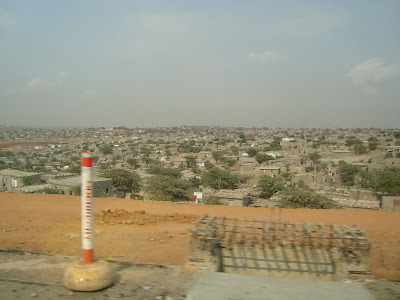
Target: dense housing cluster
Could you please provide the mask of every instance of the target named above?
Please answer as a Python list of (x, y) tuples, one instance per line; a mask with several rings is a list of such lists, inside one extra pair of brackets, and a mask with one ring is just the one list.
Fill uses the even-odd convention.
[(79, 194), (80, 152), (93, 151), (95, 164), (95, 196), (116, 196), (155, 201), (167, 201), (246, 206), (331, 208), (340, 207), (397, 210), (400, 204), (398, 197), (400, 193), (400, 131), (375, 129), (322, 129), (195, 127), (143, 128), (130, 129), (123, 126), (113, 128), (61, 129), (37, 129), (0, 126), (0, 190), (13, 192)]

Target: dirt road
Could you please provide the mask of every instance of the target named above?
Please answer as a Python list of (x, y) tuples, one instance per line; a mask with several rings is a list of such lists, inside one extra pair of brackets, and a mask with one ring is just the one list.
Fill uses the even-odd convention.
[[(370, 269), (376, 277), (400, 280), (400, 212), (357, 210), (336, 210), (276, 209), (198, 205), (188, 205), (165, 203), (156, 203), (113, 198), (94, 198), (95, 213), (95, 256), (100, 257), (110, 257), (121, 260), (128, 260), (141, 263), (154, 263), (179, 266), (186, 262), (189, 248), (189, 231), (192, 226), (192, 222), (204, 214), (262, 220), (271, 218), (282, 221), (356, 225), (363, 229), (373, 242), (370, 261)], [(78, 256), (80, 255), (80, 197), (57, 195), (14, 194), (1, 192), (0, 197), (0, 249), (9, 249)]]

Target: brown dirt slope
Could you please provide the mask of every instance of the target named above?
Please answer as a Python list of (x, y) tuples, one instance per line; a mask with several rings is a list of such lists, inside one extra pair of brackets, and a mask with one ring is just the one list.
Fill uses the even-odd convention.
[[(112, 257), (116, 259), (136, 261), (142, 263), (155, 263), (169, 265), (183, 265), (187, 258), (189, 247), (189, 231), (193, 221), (204, 214), (262, 220), (270, 219), (293, 222), (307, 222), (329, 224), (333, 223), (338, 224), (359, 225), (373, 241), (370, 260), (370, 269), (376, 277), (400, 280), (400, 212), (357, 210), (276, 209), (198, 205), (188, 205), (165, 203), (156, 203), (113, 198), (94, 198), (95, 214), (95, 253), (97, 257)], [(0, 249), (14, 249), (66, 255), (80, 255), (80, 198), (75, 196), (16, 194), (2, 192), (0, 196)]]

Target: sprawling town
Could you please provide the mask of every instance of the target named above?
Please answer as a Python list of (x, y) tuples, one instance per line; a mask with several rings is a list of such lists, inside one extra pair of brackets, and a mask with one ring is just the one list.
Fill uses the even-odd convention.
[(400, 160), (400, 131), (376, 129), (321, 129), (206, 127), (127, 128), (123, 126), (111, 128), (63, 129), (47, 129), (0, 126), (0, 191), (19, 193), (34, 193), (80, 195), (80, 157), (82, 152), (91, 152), (94, 156), (94, 197), (118, 197), (137, 200), (237, 206), (272, 207), (342, 208), (346, 209), (399, 210), (400, 204), (395, 198), (399, 193), (398, 187)]

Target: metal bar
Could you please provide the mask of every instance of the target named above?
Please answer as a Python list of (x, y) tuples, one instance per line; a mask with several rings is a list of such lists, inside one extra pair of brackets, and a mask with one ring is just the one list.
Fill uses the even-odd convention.
[(258, 221), (254, 220), (253, 221), (253, 225), (252, 240), (250, 244), (252, 246), (253, 246), (258, 242), (257, 235), (257, 231), (258, 227), (256, 222)]
[[(267, 259), (257, 258), (253, 258), (238, 256), (234, 256), (222, 255), (223, 258), (227, 258), (243, 259), (251, 260), (264, 261), (275, 262), (275, 259)], [(307, 262), (303, 261), (292, 260), (288, 260), (289, 263), (299, 263), (302, 265), (308, 264)], [(315, 264), (322, 265), (331, 265), (331, 263), (327, 262), (328, 263), (324, 263), (319, 262)], [(284, 260), (279, 259), (278, 262), (284, 263), (286, 261)]]
[(253, 256), (254, 266), (255, 264), (256, 269), (258, 269), (261, 267), (258, 264), (257, 256), (255, 247), (251, 247), (251, 250), (250, 251), (252, 252)]
[(315, 251), (314, 245), (312, 243), (310, 246), (311, 257), (312, 256), (314, 260), (313, 261), (312, 263), (317, 273), (321, 273), (318, 267), (319, 265), (319, 259), (316, 252)]
[(303, 269), (301, 265), (301, 260), (297, 249), (297, 245), (292, 245), (293, 251), (295, 255), (297, 264), (298, 264), (299, 271), (302, 273), (303, 273)]
[(262, 253), (263, 251), (264, 259), (259, 259), (266, 262), (267, 269), (271, 268), (269, 262), (269, 258), (268, 260), (267, 254), (265, 248), (264, 244), (263, 246), (262, 244), (261, 249)]
[(282, 252), (284, 259), (285, 262), (288, 269), (291, 269), (289, 264), (289, 260), (287, 254), (285, 250), (285, 246), (283, 243), (281, 246)]
[[(301, 272), (295, 269), (275, 268), (265, 268), (261, 267), (257, 270), (277, 271), (282, 272), (284, 271), (289, 272), (291, 271), (296, 272)], [(224, 265), (224, 268), (236, 268), (232, 265)], [(307, 273), (312, 273), (319, 274), (316, 271), (311, 271)], [(246, 269), (258, 269), (255, 267), (249, 267)], [(334, 274), (333, 272), (329, 272), (326, 274)]]
[(332, 227), (335, 233), (336, 241), (339, 246), (339, 247), (343, 248), (344, 247), (343, 240), (343, 236), (339, 228), (336, 224), (331, 224)]
[(276, 267), (279, 271), (281, 269), (279, 265), (279, 261), (278, 261), (276, 253), (274, 247), (274, 245), (271, 245), (270, 248), (273, 255), (276, 266)]
[(239, 253), (242, 252), (242, 257), (241, 255), (240, 259), (237, 257), (240, 261), (242, 266), (242, 268), (246, 269), (248, 267), (247, 264), (247, 260), (249, 259), (246, 255), (246, 253), (244, 249), (244, 247), (237, 247)]
[[(229, 258), (233, 259), (232, 260), (232, 262), (235, 268), (239, 268), (236, 262), (236, 256), (234, 256), (234, 253), (233, 248), (230, 250), (232, 254), (230, 257), (222, 255), (222, 259)], [(223, 266), (226, 267), (226, 265)]]
[(306, 263), (308, 268), (307, 272), (311, 272), (312, 270), (311, 265), (308, 258), (306, 251), (306, 249), (302, 248), (301, 249), (305, 258)]
[(204, 220), (205, 219), (207, 218), (207, 214), (203, 215), (200, 219), (193, 223), (196, 224), (194, 225), (201, 224)]
[[(233, 230), (230, 235), (229, 241), (228, 244), (231, 249), (233, 246), (233, 244), (235, 240), (235, 231), (236, 230)], [(235, 227), (236, 225), (237, 219), (233, 219), (232, 225), (233, 227), (233, 229), (237, 228)]]
[(269, 234), (271, 227), (272, 223), (271, 225), (271, 222), (269, 222), (265, 225), (267, 226), (264, 226), (265, 235), (267, 236), (265, 236), (266, 240), (264, 241), (269, 242)]
[(225, 238), (225, 217), (222, 217), (221, 220), (221, 225), (222, 229), (221, 234), (221, 240), (224, 240)]
[(246, 221), (245, 223), (245, 220), (242, 221), (241, 232), (241, 238), (240, 243), (245, 244), (246, 240), (247, 228), (245, 225)]

